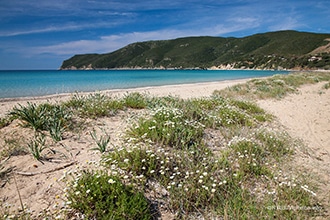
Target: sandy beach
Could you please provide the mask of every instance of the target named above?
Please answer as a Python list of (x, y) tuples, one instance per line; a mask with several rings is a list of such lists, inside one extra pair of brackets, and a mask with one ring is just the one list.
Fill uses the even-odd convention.
[[(276, 116), (276, 120), (283, 126), (292, 137), (302, 140), (305, 147), (297, 150), (295, 161), (296, 164), (305, 168), (311, 172), (319, 175), (320, 184), (322, 188), (320, 198), (327, 204), (329, 204), (330, 180), (330, 89), (325, 90), (321, 90), (323, 83), (317, 83), (312, 85), (306, 85), (300, 88), (298, 93), (290, 95), (280, 100), (260, 100), (256, 103), (268, 112)], [(17, 182), (24, 204), (28, 204), (33, 213), (37, 213), (41, 210), (54, 206), (54, 198), (60, 192), (63, 187), (56, 180), (60, 178), (69, 168), (82, 168), (96, 165), (100, 158), (100, 154), (94, 151), (90, 151), (92, 141), (88, 135), (84, 135), (77, 143), (72, 139), (63, 140), (62, 144), (70, 147), (70, 157), (60, 158), (54, 158), (53, 161), (45, 161), (43, 164), (35, 160), (29, 155), (21, 155), (8, 158), (6, 162), (6, 167), (13, 167), (15, 171), (24, 175), (16, 174)], [(246, 82), (248, 79), (239, 80), (205, 83), (140, 88), (125, 90), (119, 90), (103, 91), (100, 93), (116, 96), (120, 96), (130, 92), (136, 92), (145, 93), (154, 96), (166, 96), (170, 95), (185, 98), (207, 97), (211, 95), (214, 90), (220, 90), (236, 84)], [(0, 117), (4, 117), (12, 108), (18, 104), (24, 105), (28, 102), (34, 102), (38, 103), (47, 102), (60, 102), (69, 99), (73, 94), (54, 95), (54, 96), (13, 99), (4, 99), (0, 100)], [(111, 140), (115, 142), (119, 140), (129, 121), (121, 120), (122, 115), (120, 114), (110, 118), (102, 118), (97, 121), (97, 125), (101, 125), (111, 133)], [(24, 139), (30, 136), (27, 130), (20, 128), (17, 122), (15, 122), (0, 130), (1, 136), (0, 147), (4, 146), (4, 138), (17, 137)], [(15, 184), (1, 183), (0, 192), (1, 200), (19, 207), (19, 201)], [(63, 151), (62, 154), (69, 154)]]
[[(197, 98), (211, 96), (214, 90), (220, 90), (231, 86), (236, 84), (243, 83), (250, 79), (240, 79), (238, 80), (230, 80), (214, 82), (189, 84), (175, 85), (157, 86), (153, 87), (147, 87), (127, 89), (123, 89), (109, 90), (99, 91), (99, 93), (110, 95), (115, 97), (119, 97), (128, 93), (133, 92), (138, 92), (151, 95), (152, 96), (178, 96), (182, 98)], [(55, 94), (57, 95), (44, 96), (32, 97), (16, 98), (0, 99), (0, 117), (2, 117), (10, 111), (15, 105), (19, 104), (23, 105), (29, 102), (39, 103), (46, 102), (58, 102), (67, 100), (75, 94)], [(80, 92), (79, 95), (86, 95), (90, 94), (90, 92)]]

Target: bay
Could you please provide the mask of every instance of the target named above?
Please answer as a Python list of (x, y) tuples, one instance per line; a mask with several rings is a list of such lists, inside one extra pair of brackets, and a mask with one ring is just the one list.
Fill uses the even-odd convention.
[(81, 71), (77, 70), (73, 71), (53, 70), (23, 70), (11, 71), (0, 70), (0, 98), (6, 98), (25, 97), (49, 95), (65, 93), (84, 92), (92, 92), (104, 90), (133, 88), (166, 85), (172, 85), (192, 83), (209, 82), (269, 76), (276, 74), (286, 74), (290, 72), (286, 71), (258, 70), (95, 70)]

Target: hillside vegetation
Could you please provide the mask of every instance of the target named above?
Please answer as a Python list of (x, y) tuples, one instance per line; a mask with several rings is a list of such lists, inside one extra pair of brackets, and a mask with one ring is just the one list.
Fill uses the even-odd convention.
[(321, 34), (292, 31), (279, 31), (253, 35), (241, 38), (205, 37), (192, 37), (180, 38), (172, 40), (150, 41), (133, 43), (113, 52), (104, 54), (90, 54), (76, 55), (63, 62), (61, 69), (101, 69), (124, 68), (207, 68), (215, 67), (225, 69), (237, 68), (264, 69), (330, 69), (330, 34)]

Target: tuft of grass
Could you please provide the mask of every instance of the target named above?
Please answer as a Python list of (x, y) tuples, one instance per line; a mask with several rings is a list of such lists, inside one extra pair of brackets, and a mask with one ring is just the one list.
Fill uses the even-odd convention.
[(108, 143), (109, 145), (110, 140), (110, 136), (108, 135), (97, 137), (95, 129), (92, 133), (91, 131), (90, 134), (93, 140), (96, 142), (97, 146), (96, 148), (92, 148), (92, 150), (97, 150), (102, 153), (106, 152), (107, 148)]
[(147, 107), (147, 97), (137, 92), (132, 92), (134, 93), (129, 93), (124, 96), (123, 101), (124, 105), (129, 108), (138, 109), (142, 109)]
[(62, 140), (63, 138), (63, 133), (68, 130), (71, 129), (72, 123), (73, 125), (72, 118), (72, 113), (65, 106), (61, 105), (54, 105), (44, 104), (47, 109), (45, 117), (46, 118), (44, 130), (48, 131), (53, 140), (57, 142)]
[(8, 114), (14, 119), (19, 119), (24, 123), (21, 125), (32, 128), (36, 131), (44, 130), (45, 128), (46, 121), (45, 116), (47, 108), (44, 108), (47, 106), (41, 106), (39, 107), (34, 103), (27, 102), (27, 106), (23, 106), (19, 104), (13, 108), (13, 110)]
[(9, 114), (13, 119), (18, 119), (22, 121), (24, 126), (33, 128), (34, 132), (48, 131), (53, 140), (57, 142), (62, 140), (62, 136), (64, 132), (72, 125), (72, 113), (68, 109), (63, 106), (59, 105), (54, 105), (46, 103), (38, 105), (34, 103), (29, 103), (25, 106), (19, 105), (19, 107), (16, 106)]
[(262, 130), (256, 133), (256, 139), (260, 141), (263, 147), (263, 148), (267, 150), (271, 156), (271, 157), (277, 161), (279, 161), (283, 158), (288, 155), (288, 156), (293, 154), (293, 150), (290, 146), (290, 138), (286, 133), (282, 133), (276, 134)]
[(108, 96), (102, 94), (96, 93), (95, 94), (91, 94), (87, 96), (83, 96), (75, 95), (68, 101), (64, 103), (65, 106), (73, 110), (77, 114), (81, 117), (94, 118), (102, 117), (111, 116), (115, 115), (118, 111), (118, 110), (122, 110), (124, 108), (123, 104), (120, 100), (114, 99)]
[(43, 151), (48, 148), (46, 145), (45, 136), (41, 133), (37, 133), (34, 139), (32, 140), (28, 143), (28, 148), (30, 152), (36, 160), (42, 160), (43, 157), (42, 154)]
[(135, 190), (130, 186), (124, 184), (118, 177), (101, 172), (86, 172), (78, 178), (72, 181), (67, 194), (68, 204), (72, 210), (69, 216), (83, 216), (88, 219), (145, 219), (143, 220), (152, 219), (152, 215), (149, 202), (142, 193)]

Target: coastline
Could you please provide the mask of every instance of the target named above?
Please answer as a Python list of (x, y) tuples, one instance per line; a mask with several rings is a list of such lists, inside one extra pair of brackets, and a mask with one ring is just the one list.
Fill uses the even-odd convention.
[(10, 98), (0, 98), (0, 117), (4, 116), (15, 106), (19, 104), (24, 105), (29, 102), (41, 103), (44, 102), (58, 102), (65, 101), (71, 98), (74, 94), (85, 95), (99, 93), (116, 97), (120, 97), (128, 93), (137, 92), (147, 94), (153, 96), (178, 96), (185, 99), (190, 98), (197, 98), (206, 97), (212, 95), (213, 91), (223, 89), (232, 86), (236, 84), (244, 83), (254, 78), (248, 78), (244, 79), (228, 80), (210, 82), (193, 83), (185, 84), (167, 85), (132, 88), (128, 89), (123, 89), (103, 90), (91, 92), (65, 93), (51, 95), (41, 96), (26, 97)]

